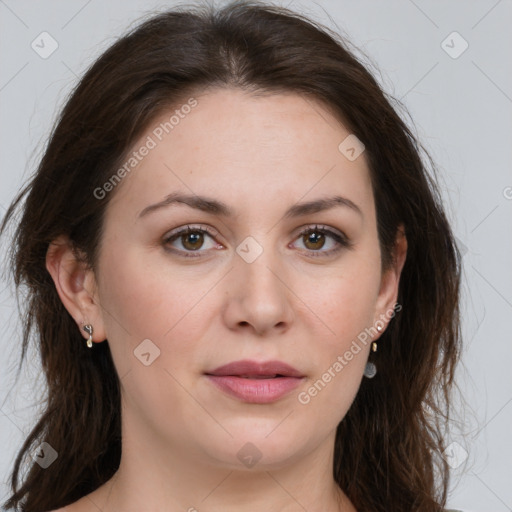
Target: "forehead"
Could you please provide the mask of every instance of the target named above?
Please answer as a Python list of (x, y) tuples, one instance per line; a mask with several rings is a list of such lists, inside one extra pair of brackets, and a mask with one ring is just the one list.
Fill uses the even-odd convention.
[(139, 212), (148, 202), (157, 200), (176, 190), (201, 195), (217, 196), (229, 205), (238, 202), (241, 206), (278, 200), (285, 203), (335, 193), (350, 195), (353, 201), (362, 203), (372, 200), (370, 176), (363, 153), (355, 159), (349, 159), (343, 151), (345, 141), (353, 137), (348, 129), (319, 102), (294, 93), (253, 94), (236, 89), (216, 89), (191, 96), (155, 118), (128, 153), (127, 160), (138, 152), (136, 164), (127, 175), (116, 194), (115, 203), (129, 195), (130, 202)]

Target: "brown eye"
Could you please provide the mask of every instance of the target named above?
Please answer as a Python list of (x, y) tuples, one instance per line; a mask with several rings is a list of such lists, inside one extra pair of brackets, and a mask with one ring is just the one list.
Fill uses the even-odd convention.
[(201, 248), (204, 242), (204, 235), (199, 232), (189, 232), (181, 235), (181, 239), (183, 247), (188, 250), (197, 250)]
[(200, 227), (188, 226), (181, 229), (175, 230), (163, 240), (164, 245), (167, 249), (176, 254), (195, 257), (204, 255), (209, 249), (222, 248), (215, 241), (216, 234), (210, 228), (204, 227)]
[(300, 244), (298, 248), (306, 252), (308, 256), (319, 257), (327, 257), (335, 254), (344, 248), (349, 249), (353, 246), (351, 242), (342, 232), (335, 231), (326, 227), (321, 227), (317, 225), (308, 228), (299, 233), (296, 243)]
[(313, 231), (303, 235), (303, 240), (304, 244), (308, 249), (312, 250), (316, 250), (320, 249), (324, 246), (325, 242), (325, 234), (317, 231)]

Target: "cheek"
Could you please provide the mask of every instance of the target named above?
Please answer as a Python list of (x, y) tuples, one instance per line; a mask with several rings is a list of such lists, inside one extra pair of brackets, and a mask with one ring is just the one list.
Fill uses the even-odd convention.
[(376, 306), (380, 285), (380, 262), (371, 259), (366, 261), (360, 256), (354, 254), (340, 265), (340, 270), (304, 282), (304, 287), (300, 292), (302, 297), (307, 297), (306, 303), (312, 311), (317, 312), (319, 317), (331, 333), (329, 344), (337, 349), (341, 349), (362, 331), (373, 324), (375, 318)]
[[(190, 277), (186, 270), (172, 273), (163, 265), (149, 265), (142, 253), (125, 248), (121, 251), (110, 249), (102, 261), (100, 285), (100, 298), (107, 335), (119, 375), (125, 374), (128, 370), (139, 370), (140, 362), (135, 356), (140, 345), (146, 339), (156, 346), (151, 349), (160, 354), (155, 361), (172, 371), (173, 364), (193, 350), (193, 344), (187, 340), (200, 339), (204, 323), (205, 308), (211, 307), (208, 300), (204, 300), (215, 281), (215, 276)], [(108, 255), (124, 253), (122, 260), (118, 260)]]

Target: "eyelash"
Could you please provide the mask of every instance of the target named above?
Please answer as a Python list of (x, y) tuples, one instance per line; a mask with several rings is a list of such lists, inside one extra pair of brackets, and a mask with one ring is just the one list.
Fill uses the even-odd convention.
[[(338, 252), (344, 248), (351, 248), (353, 244), (348, 239), (345, 235), (336, 232), (326, 227), (315, 225), (302, 230), (295, 239), (296, 240), (307, 234), (314, 233), (320, 233), (329, 236), (337, 242), (338, 246), (327, 251), (320, 251), (308, 250), (310, 257), (325, 257), (330, 256)], [(206, 234), (213, 238), (218, 234), (207, 226), (197, 227), (187, 225), (187, 226), (171, 233), (164, 238), (164, 246), (180, 238), (180, 236), (192, 233), (201, 233)], [(201, 252), (206, 252), (201, 250), (195, 251), (187, 251), (172, 249), (165, 249), (169, 251), (184, 257), (190, 257), (194, 258), (201, 257)]]

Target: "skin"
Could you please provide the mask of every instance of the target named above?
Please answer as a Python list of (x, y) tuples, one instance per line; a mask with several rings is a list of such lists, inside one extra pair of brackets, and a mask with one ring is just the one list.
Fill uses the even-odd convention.
[[(58, 238), (48, 251), (47, 266), (64, 305), (80, 327), (85, 322), (94, 325), (94, 343), (109, 342), (122, 388), (123, 451), (120, 468), (113, 478), (94, 492), (62, 510), (70, 512), (163, 510), (176, 511), (352, 511), (356, 510), (331, 477), (335, 429), (348, 410), (361, 383), (370, 348), (370, 342), (307, 404), (300, 404), (297, 394), (310, 388), (362, 332), (394, 307), (407, 245), (404, 237), (398, 232), (394, 266), (382, 273), (373, 194), (365, 154), (350, 162), (337, 147), (351, 133), (319, 103), (292, 93), (257, 96), (234, 89), (214, 89), (195, 96), (199, 104), (151, 151), (111, 194), (97, 268), (93, 272), (75, 259), (65, 238)], [(272, 404), (249, 404), (228, 396), (213, 386), (203, 373), (229, 362), (245, 358), (259, 361), (277, 359), (289, 363), (306, 375), (298, 388)], [(225, 203), (236, 212), (232, 217), (218, 216), (178, 203), (138, 217), (147, 206), (159, 202), (172, 192), (202, 195)], [(361, 211), (342, 206), (293, 218), (283, 218), (284, 212), (292, 205), (335, 195), (350, 199)], [(205, 235), (200, 257), (185, 257), (165, 250), (190, 251), (190, 236), (164, 241), (171, 231), (189, 224), (214, 228), (216, 236)], [(352, 246), (343, 247), (327, 234), (322, 247), (299, 233), (318, 224), (346, 235)], [(254, 238), (264, 250), (254, 262), (248, 264), (235, 250), (248, 235)], [(160, 356), (146, 367), (134, 355), (135, 348), (147, 338), (160, 349)], [(262, 457), (251, 469), (242, 464), (236, 454), (249, 441), (257, 447)], [(132, 149), (137, 149), (157, 125), (171, 115), (167, 113), (155, 121)], [(341, 250), (327, 256), (322, 253), (338, 246)]]

